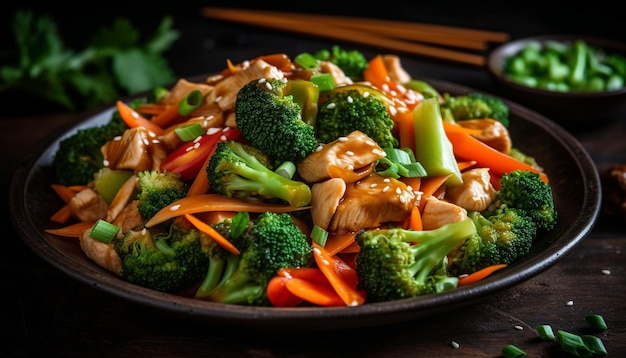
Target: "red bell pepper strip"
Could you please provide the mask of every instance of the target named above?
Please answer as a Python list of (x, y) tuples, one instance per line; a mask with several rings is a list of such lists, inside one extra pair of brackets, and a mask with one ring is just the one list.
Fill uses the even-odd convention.
[(227, 127), (220, 130), (212, 131), (191, 142), (187, 142), (168, 155), (161, 164), (160, 168), (161, 170), (179, 173), (182, 180), (191, 180), (195, 178), (202, 169), (207, 157), (213, 152), (218, 142), (230, 140), (235, 140), (239, 138), (241, 132), (236, 128)]

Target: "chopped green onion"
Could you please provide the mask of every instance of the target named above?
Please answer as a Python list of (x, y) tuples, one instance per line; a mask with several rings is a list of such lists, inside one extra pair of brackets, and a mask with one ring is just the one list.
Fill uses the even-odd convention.
[(595, 314), (590, 314), (585, 317), (585, 319), (590, 328), (591, 328), (595, 330), (605, 330), (608, 328), (602, 316)]
[(89, 236), (94, 239), (102, 242), (107, 243), (111, 242), (120, 230), (121, 228), (104, 220), (99, 219), (93, 225), (89, 232)]
[(290, 161), (284, 161), (275, 171), (276, 173), (288, 179), (294, 178), (293, 177), (296, 171), (296, 167), (294, 163)]
[(609, 354), (608, 353), (601, 339), (595, 336), (591, 335), (582, 335), (581, 338), (592, 353), (594, 355), (602, 356), (606, 356)]
[(554, 341), (556, 338), (552, 329), (550, 325), (540, 325), (536, 328), (540, 339), (544, 341)]
[(197, 108), (202, 104), (203, 94), (198, 90), (192, 90), (179, 102), (178, 109), (179, 114), (185, 116), (189, 115)]
[(525, 358), (527, 357), (527, 353), (515, 345), (509, 344), (510, 345), (506, 345), (502, 350), (501, 353), (504, 358)]
[(326, 243), (328, 236), (328, 232), (322, 228), (317, 225), (314, 225), (311, 231), (310, 237), (321, 246), (324, 247)]
[(313, 56), (312, 54), (305, 52), (298, 55), (294, 58), (294, 62), (302, 67), (302, 68), (307, 69), (313, 69), (318, 67), (319, 63), (318, 59)]
[(411, 150), (407, 148), (384, 148), (386, 155), (385, 157), (380, 159), (376, 173), (383, 176), (388, 176), (397, 179), (400, 177), (422, 177), (427, 175), (426, 171), (421, 163), (417, 162)]
[(320, 73), (311, 75), (310, 80), (313, 83), (318, 87), (320, 92), (327, 91), (334, 89), (336, 86), (333, 76), (329, 73)]
[(177, 135), (182, 141), (186, 142), (191, 141), (205, 133), (205, 131), (199, 123), (194, 123), (186, 126), (176, 127), (174, 130)]
[(582, 338), (578, 335), (561, 330), (558, 330), (557, 333), (558, 340), (560, 344), (561, 350), (574, 355), (577, 357), (591, 357), (592, 353), (585, 343)]

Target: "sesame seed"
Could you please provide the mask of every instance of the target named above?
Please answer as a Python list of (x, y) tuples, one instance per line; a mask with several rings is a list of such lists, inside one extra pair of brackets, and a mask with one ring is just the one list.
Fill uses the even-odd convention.
[(362, 96), (365, 98), (369, 97), (370, 93), (367, 91), (365, 91)]
[(222, 129), (222, 132), (227, 132), (231, 130), (231, 127), (227, 127), (229, 126), (225, 127)]
[(354, 170), (354, 165), (350, 164), (349, 163), (346, 167), (347, 170)]
[(212, 127), (207, 129), (206, 133), (210, 135), (210, 134), (214, 134), (220, 131), (220, 128)]
[(316, 149), (316, 152), (318, 152), (322, 150), (323, 149), (323, 145), (319, 145)]
[(203, 136), (200, 136), (196, 137), (193, 141), (193, 143), (195, 143), (199, 142), (202, 137)]
[(184, 150), (187, 152), (191, 151), (192, 149), (193, 151), (193, 146), (189, 146)]
[(227, 137), (225, 135), (221, 135), (223, 136), (220, 136), (220, 140), (225, 141), (227, 140)]
[(385, 92), (389, 92), (390, 88), (389, 89), (388, 83), (387, 85), (386, 83), (382, 85), (382, 90)]
[(354, 156), (355, 154), (353, 151), (349, 150), (347, 152), (346, 150), (346, 155), (350, 156)]
[(141, 232), (142, 235), (145, 235), (147, 233), (147, 229), (144, 227)]
[(148, 146), (150, 144), (147, 138), (142, 138), (142, 143), (143, 141), (144, 145)]
[(115, 141), (119, 141), (123, 138), (121, 136), (117, 136), (112, 139)]
[(353, 100), (351, 96), (349, 96), (348, 95), (347, 100), (349, 103), (353, 103)]
[(106, 167), (108, 167), (110, 163), (108, 160), (103, 160), (103, 165)]
[(375, 183), (371, 183), (373, 184), (370, 184), (370, 188), (374, 188), (379, 184)]
[(173, 211), (177, 211), (180, 207), (180, 205), (174, 205), (168, 210)]
[(385, 178), (384, 180), (383, 178), (383, 182), (388, 183), (391, 181), (389, 178)]
[(193, 147), (195, 149), (199, 148), (200, 147), (200, 143), (198, 142), (194, 144)]
[(607, 269), (603, 269), (605, 270), (602, 270), (602, 274), (606, 275), (610, 275), (611, 273), (611, 271)]
[(382, 192), (386, 192), (391, 188), (389, 186), (385, 186), (382, 190)]
[(372, 146), (376, 145), (376, 143), (368, 139), (366, 139), (365, 142), (365, 144)]
[(272, 83), (266, 82), (265, 85), (266, 88), (270, 90), (273, 90), (273, 86), (270, 84)]
[(456, 349), (460, 348), (459, 342), (458, 344), (456, 341), (452, 341), (451, 344), (452, 347)]
[(523, 327), (519, 325), (515, 325), (514, 328), (517, 330), (523, 330)]
[(217, 103), (221, 101), (222, 97), (223, 96), (219, 96), (215, 98), (214, 103)]
[(336, 106), (336, 104), (334, 103), (329, 103), (326, 108), (329, 109), (334, 109)]
[(347, 137), (343, 136), (336, 139), (339, 141), (342, 142), (347, 142), (349, 139)]
[(383, 150), (377, 148), (373, 148), (375, 149), (372, 149), (372, 153), (384, 157), (386, 156), (386, 152)]
[(398, 111), (397, 110), (395, 107), (396, 106), (391, 106), (390, 105), (389, 110), (393, 116), (394, 115), (397, 114)]
[(573, 304), (573, 300), (572, 302), (571, 300), (567, 302), (566, 305), (569, 306), (573, 306), (574, 302)]
[(262, 79), (258, 79), (260, 80), (257, 82), (261, 84), (266, 82), (266, 79), (264, 78), (260, 78)]

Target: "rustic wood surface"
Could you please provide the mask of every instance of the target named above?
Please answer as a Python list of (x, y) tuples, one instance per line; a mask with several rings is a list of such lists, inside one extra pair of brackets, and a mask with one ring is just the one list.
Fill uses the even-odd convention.
[[(554, 328), (580, 334), (589, 333), (584, 317), (588, 313), (602, 314), (608, 324), (609, 330), (598, 333), (612, 357), (626, 356), (626, 233), (624, 221), (602, 214), (592, 232), (567, 256), (543, 273), (519, 285), (488, 297), (471, 306), (424, 319), (372, 328), (309, 334), (277, 334), (242, 331), (173, 317), (111, 295), (76, 281), (53, 268), (27, 248), (11, 225), (6, 204), (1, 219), (4, 227), (0, 285), (0, 357), (201, 357), (333, 357), (337, 356), (390, 357), (498, 357), (505, 344), (514, 344), (524, 349), (530, 357), (569, 357), (554, 343), (538, 341), (534, 328), (540, 324), (549, 324)], [(176, 24), (183, 29), (183, 38), (176, 46), (179, 55), (171, 55), (177, 73), (184, 76), (221, 70), (226, 58), (241, 60), (263, 53), (284, 51), (293, 53), (327, 47), (331, 43), (305, 37), (297, 37), (234, 25), (213, 23), (191, 16)], [(64, 113), (35, 115), (27, 113), (20, 115), (0, 115), (0, 165), (2, 196), (5, 203), (12, 171), (20, 165), (31, 148), (74, 123), (77, 115)], [(614, 163), (626, 163), (626, 113), (619, 113), (612, 121), (597, 128), (572, 131), (590, 153), (600, 171)], [(413, 57), (406, 60), (407, 67), (423, 75), (447, 80), (487, 91), (495, 91), (483, 69), (436, 62)], [(576, 29), (575, 19), (557, 25), (542, 17), (529, 21), (523, 13), (500, 13), (488, 15), (492, 29), (511, 33), (517, 37), (552, 32), (570, 32)], [(611, 26), (598, 17), (595, 28), (588, 30), (595, 35), (609, 35)], [(441, 22), (478, 27), (478, 23), (440, 14)], [(460, 345), (453, 349), (452, 341)]]

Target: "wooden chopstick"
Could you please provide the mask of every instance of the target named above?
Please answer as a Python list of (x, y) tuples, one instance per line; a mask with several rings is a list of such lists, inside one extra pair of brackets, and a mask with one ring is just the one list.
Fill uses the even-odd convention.
[(208, 7), (202, 7), (201, 12), (204, 17), (220, 20), (231, 21), (256, 26), (301, 33), (404, 52), (417, 55), (481, 66), (485, 64), (485, 56), (407, 41), (401, 39), (425, 42), (429, 41), (436, 44), (474, 49), (484, 49), (487, 42), (502, 42), (508, 39), (508, 35), (503, 33), (444, 26), (403, 22), (397, 22), (389, 20), (367, 19), (341, 16), (304, 14), (293, 13)]

